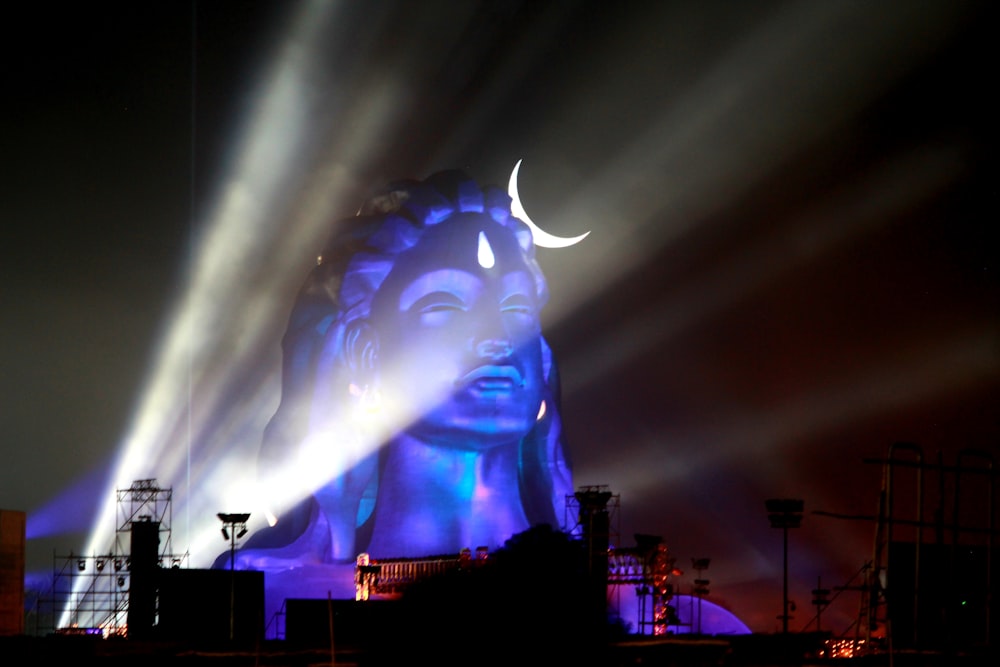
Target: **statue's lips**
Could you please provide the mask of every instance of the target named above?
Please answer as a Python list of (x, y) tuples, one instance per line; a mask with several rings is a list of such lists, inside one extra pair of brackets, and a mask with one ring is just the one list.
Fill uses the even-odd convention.
[(522, 375), (516, 367), (508, 365), (484, 365), (474, 369), (458, 380), (455, 385), (480, 393), (492, 393), (509, 392), (524, 385)]

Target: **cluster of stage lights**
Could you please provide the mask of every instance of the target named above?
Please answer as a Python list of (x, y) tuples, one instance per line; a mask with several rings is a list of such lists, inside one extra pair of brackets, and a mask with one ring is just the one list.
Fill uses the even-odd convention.
[(217, 516), (223, 523), (221, 534), (225, 540), (235, 539), (239, 539), (245, 536), (248, 531), (247, 522), (250, 516), (250, 513), (218, 513)]
[[(103, 574), (109, 562), (113, 567), (113, 572), (120, 573), (123, 569), (127, 571), (131, 569), (131, 559), (127, 557), (120, 557), (110, 554), (106, 556), (99, 556), (94, 558), (94, 569), (98, 575)], [(84, 573), (87, 569), (88, 558), (78, 558), (76, 563), (78, 572)], [(116, 578), (116, 582), (119, 588), (125, 587), (126, 577), (124, 574), (118, 574)], [(179, 568), (179, 559), (175, 559), (178, 564), (174, 566)]]
[[(131, 558), (125, 557), (106, 556), (106, 557), (95, 557), (95, 569), (97, 573), (103, 573), (108, 563), (112, 563), (114, 572), (119, 572), (124, 568), (126, 571), (131, 570)], [(87, 568), (88, 558), (77, 558), (77, 568), (79, 572), (85, 572)], [(171, 560), (171, 567), (175, 569), (179, 568), (181, 563), (182, 559), (174, 556)], [(248, 530), (244, 523), (236, 537), (241, 538)], [(229, 540), (229, 536), (225, 528), (223, 530), (225, 538)], [(158, 563), (162, 568), (164, 559), (160, 558)]]
[[(131, 568), (131, 559), (112, 556), (103, 557), (95, 557), (95, 568), (98, 573), (102, 573), (108, 563), (112, 563), (114, 571), (121, 571), (123, 568), (127, 570)], [(87, 570), (87, 558), (79, 558), (77, 561), (77, 567), (78, 571), (83, 572)]]

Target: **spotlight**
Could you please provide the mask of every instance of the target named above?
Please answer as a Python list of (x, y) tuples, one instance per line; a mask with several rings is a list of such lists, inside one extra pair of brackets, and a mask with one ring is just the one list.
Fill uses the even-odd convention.
[(179, 569), (181, 561), (181, 559), (176, 557), (172, 559), (172, 569)]
[(250, 514), (248, 513), (218, 513), (217, 516), (224, 524), (244, 524), (249, 520)]
[(81, 572), (85, 571), (86, 567), (86, 560), (81, 558), (82, 559), (78, 559), (77, 564), (78, 570)]
[(125, 583), (125, 577), (120, 575), (117, 578), (117, 584), (119, 587), (123, 587)]
[(223, 513), (219, 512), (217, 516), (223, 524), (221, 531), (222, 535), (225, 540), (230, 541), (231, 559), (230, 569), (234, 569), (234, 560), (235, 556), (236, 540), (246, 535), (248, 531), (247, 524), (250, 514), (248, 513)]
[(102, 558), (100, 558), (96, 560), (96, 568), (98, 572), (103, 572), (103, 570), (105, 566), (105, 560)]
[(116, 571), (120, 571), (122, 568), (124, 564), (123, 565), (123, 560), (120, 558), (115, 558), (113, 564), (115, 572)]

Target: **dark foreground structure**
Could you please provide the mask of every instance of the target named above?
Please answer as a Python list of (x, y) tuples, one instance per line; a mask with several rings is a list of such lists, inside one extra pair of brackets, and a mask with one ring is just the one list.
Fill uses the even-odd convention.
[(817, 658), (813, 652), (823, 638), (813, 635), (748, 635), (727, 638), (647, 637), (612, 640), (586, 654), (562, 643), (563, 639), (551, 636), (531, 647), (526, 641), (528, 637), (493, 637), (494, 642), (470, 648), (469, 642), (445, 634), (413, 646), (387, 633), (377, 639), (379, 647), (356, 645), (346, 641), (339, 644), (335, 641), (326, 645), (288, 641), (263, 641), (252, 647), (207, 643), (165, 642), (111, 639), (90, 636), (0, 637), (0, 652), (5, 664), (90, 665), (160, 667), (248, 667), (252, 666), (303, 667), (320, 665), (371, 666), (406, 664), (450, 665), (570, 665), (605, 667), (625, 667), (655, 665), (663, 667), (808, 667), (822, 665), (908, 667), (995, 666), (997, 655), (988, 652), (960, 654), (902, 652), (847, 659)]

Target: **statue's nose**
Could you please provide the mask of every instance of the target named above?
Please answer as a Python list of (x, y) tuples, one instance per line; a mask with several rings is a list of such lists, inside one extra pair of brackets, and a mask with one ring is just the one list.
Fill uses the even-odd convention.
[(507, 358), (512, 354), (513, 348), (509, 340), (503, 339), (487, 338), (476, 343), (476, 352), (482, 358), (487, 358), (493, 360), (501, 360)]

